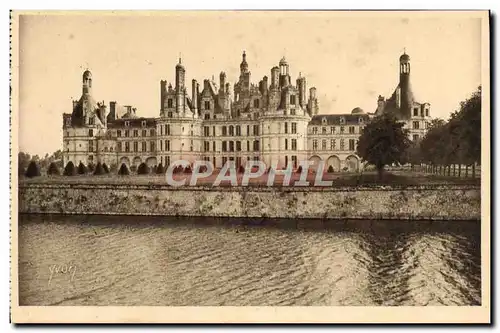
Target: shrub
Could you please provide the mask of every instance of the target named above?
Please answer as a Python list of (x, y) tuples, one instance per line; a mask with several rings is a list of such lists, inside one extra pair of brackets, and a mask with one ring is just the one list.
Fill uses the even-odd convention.
[(60, 173), (58, 166), (57, 167), (56, 163), (52, 162), (49, 166), (47, 172), (48, 175), (59, 175)]
[(345, 167), (341, 170), (346, 171), (350, 170), (347, 168), (349, 167)]
[(333, 173), (334, 171), (334, 169), (332, 165), (330, 165), (327, 170), (328, 173)]
[(87, 169), (83, 163), (81, 161), (80, 164), (79, 164), (77, 172), (81, 175), (86, 174), (87, 170)]
[(206, 165), (201, 165), (199, 168), (199, 172), (202, 173), (206, 172), (208, 170)]
[(41, 176), (39, 167), (35, 161), (31, 161), (28, 166), (25, 176), (30, 178), (35, 177)]
[(157, 165), (155, 165), (150, 168), (150, 173), (155, 174), (157, 173)]
[(122, 163), (119, 170), (118, 169), (118, 174), (121, 175), (129, 175), (129, 173), (130, 173), (128, 168), (125, 163)]
[(101, 175), (105, 173), (105, 171), (102, 164), (99, 162), (98, 162), (95, 167), (93, 173), (95, 175)]
[(298, 173), (301, 173), (302, 171), (302, 166), (301, 165), (297, 168), (296, 172)]
[(165, 173), (164, 167), (163, 166), (161, 162), (156, 168), (156, 174), (161, 174)]
[(181, 165), (177, 165), (173, 170), (173, 173), (179, 173), (183, 172), (183, 167)]
[(74, 176), (76, 173), (75, 167), (72, 161), (71, 161), (69, 162), (68, 162), (64, 170), (63, 174), (66, 176)]
[(238, 169), (238, 173), (244, 173), (245, 171), (245, 169), (241, 164)]
[(149, 174), (150, 170), (147, 164), (145, 163), (141, 163), (138, 168), (137, 171), (137, 173), (141, 175), (145, 175)]
[(130, 172), (136, 173), (137, 170), (137, 166), (136, 165), (132, 165), (130, 168)]
[(103, 169), (105, 173), (109, 173), (110, 172), (109, 167), (105, 164), (107, 163), (103, 163), (102, 166)]
[(193, 173), (192, 172), (191, 168), (192, 167), (188, 166), (184, 169), (184, 173), (189, 174)]
[(87, 171), (90, 173), (93, 173), (95, 169), (95, 165), (93, 163), (89, 163), (87, 167)]

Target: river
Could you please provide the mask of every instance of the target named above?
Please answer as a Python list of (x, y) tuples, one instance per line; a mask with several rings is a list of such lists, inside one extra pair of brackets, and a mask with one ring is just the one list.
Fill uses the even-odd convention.
[(442, 221), (438, 222), (394, 221), (249, 220), (235, 219), (45, 215), (21, 215), (19, 222), (19, 305), (146, 305), (169, 306), (255, 306), (334, 305), (392, 306), (401, 305), (481, 305), (480, 225), (478, 221)]

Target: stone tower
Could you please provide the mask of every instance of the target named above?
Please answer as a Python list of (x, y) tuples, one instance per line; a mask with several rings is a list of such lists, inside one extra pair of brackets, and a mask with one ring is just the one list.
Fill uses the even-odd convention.
[(401, 115), (405, 118), (409, 119), (411, 116), (411, 111), (414, 99), (410, 81), (410, 58), (405, 52), (399, 59), (400, 64), (399, 68), (400, 80), (399, 78), (400, 96), (400, 105)]

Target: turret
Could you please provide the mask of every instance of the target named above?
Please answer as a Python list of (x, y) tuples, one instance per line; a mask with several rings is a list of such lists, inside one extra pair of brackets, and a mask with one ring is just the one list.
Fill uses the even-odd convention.
[(407, 118), (411, 118), (411, 113), (413, 102), (413, 95), (410, 82), (410, 58), (405, 52), (399, 59), (400, 64), (399, 68), (400, 80), (399, 84), (400, 90), (400, 107), (402, 115)]
[(224, 89), (226, 82), (226, 76), (225, 72), (221, 72), (219, 77), (220, 81), (220, 86), (219, 84), (220, 90), (218, 91), (224, 93)]
[(163, 111), (164, 109), (165, 95), (166, 97), (167, 87), (166, 89), (167, 81), (165, 80), (161, 80), (160, 83), (160, 111)]
[(287, 86), (290, 85), (289, 66), (284, 56), (280, 61), (279, 65), (280, 73), (280, 87), (282, 87), (282, 88)]
[(270, 88), (273, 89), (278, 89), (279, 87), (279, 77), (280, 69), (276, 66), (271, 69), (271, 84)]
[(248, 64), (246, 60), (246, 53), (244, 50), (242, 56), (242, 61), (240, 65), (240, 73), (243, 74), (248, 72)]
[(87, 94), (91, 95), (92, 93), (92, 75), (90, 71), (88, 70), (87, 70), (83, 73), (82, 80), (82, 92), (84, 95)]
[(181, 62), (181, 58), (179, 58), (179, 62), (176, 66), (176, 84), (175, 88), (176, 92), (176, 112), (180, 112), (184, 110), (185, 90), (185, 69)]

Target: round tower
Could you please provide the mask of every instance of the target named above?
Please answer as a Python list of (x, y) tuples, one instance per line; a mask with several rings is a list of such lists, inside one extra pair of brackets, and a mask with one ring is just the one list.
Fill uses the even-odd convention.
[(185, 69), (181, 62), (181, 58), (179, 58), (179, 62), (176, 66), (176, 87), (175, 85), (176, 93), (176, 112), (178, 113), (184, 110), (185, 88)]

